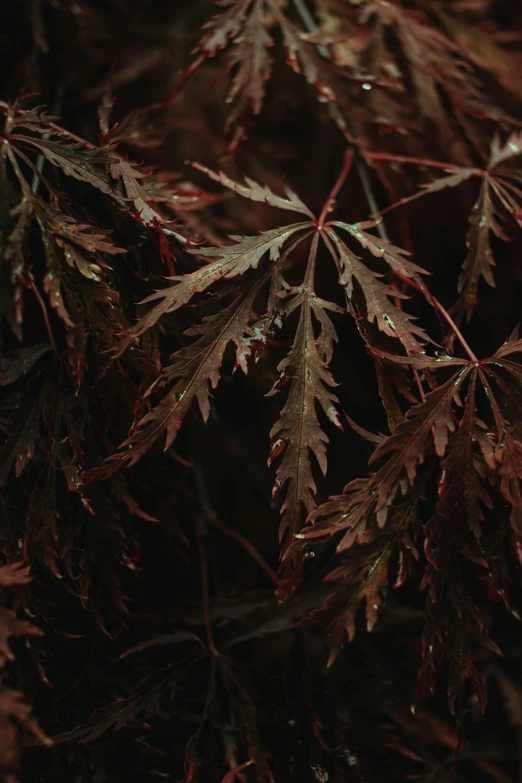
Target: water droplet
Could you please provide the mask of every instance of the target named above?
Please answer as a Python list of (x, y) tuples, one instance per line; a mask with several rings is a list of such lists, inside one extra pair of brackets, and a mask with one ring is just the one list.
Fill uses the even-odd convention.
[(396, 328), (395, 325), (389, 316), (385, 313), (381, 314), (382, 321), (393, 331), (396, 332)]

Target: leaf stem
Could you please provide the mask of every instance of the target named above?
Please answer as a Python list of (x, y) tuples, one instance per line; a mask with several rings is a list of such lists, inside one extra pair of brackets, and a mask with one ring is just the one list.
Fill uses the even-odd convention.
[(49, 339), (52, 349), (56, 355), (58, 355), (58, 351), (48, 316), (47, 309), (39, 291), (33, 279), (29, 281), (28, 287), (32, 290), (36, 297), (40, 306), (46, 327), (48, 333)]
[(313, 237), (310, 249), (309, 257), (304, 280), (303, 285), (312, 291), (314, 290), (314, 285), (315, 269), (319, 238), (318, 231), (313, 236)]
[[(462, 169), (462, 166), (454, 164), (413, 157), (398, 155), (391, 153), (383, 153), (379, 152), (365, 151), (365, 158), (369, 158), (375, 160), (383, 160), (406, 163), (423, 166), (455, 171)], [(480, 170), (477, 170), (477, 175), (479, 174)]]
[(438, 311), (449, 326), (461, 344), (471, 361), (479, 364), (479, 360), (472, 350), (459, 329), (447, 311), (443, 306), (429, 291), (425, 286), (420, 285), (410, 278), (397, 272), (393, 272), (396, 276), (409, 286), (422, 293), (430, 304)]
[(345, 153), (342, 167), (337, 179), (328, 196), (325, 202), (317, 223), (318, 230), (322, 230), (325, 221), (330, 208), (335, 199), (342, 187), (351, 169), (353, 160), (354, 153), (352, 149), (348, 149)]
[(280, 581), (278, 576), (268, 564), (253, 544), (240, 533), (227, 525), (219, 519), (215, 512), (211, 511), (207, 514), (208, 521), (215, 527), (226, 535), (235, 539), (251, 556), (278, 588)]
[(219, 652), (214, 641), (210, 605), (208, 567), (206, 544), (206, 529), (203, 514), (196, 520), (196, 532), (200, 562), (203, 605), (203, 609), (207, 641), (208, 647), (213, 656), (218, 656)]

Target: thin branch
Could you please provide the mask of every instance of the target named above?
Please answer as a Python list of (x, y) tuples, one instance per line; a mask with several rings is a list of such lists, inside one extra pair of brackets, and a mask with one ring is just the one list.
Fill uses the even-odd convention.
[(279, 577), (277, 575), (265, 560), (256, 548), (247, 538), (237, 531), (227, 525), (219, 519), (215, 512), (208, 513), (208, 521), (215, 527), (223, 533), (228, 536), (235, 539), (244, 549), (257, 563), (260, 567), (267, 575), (277, 588), (280, 583)]
[(353, 149), (349, 149), (345, 152), (343, 165), (336, 181), (325, 202), (321, 213), (318, 220), (318, 229), (321, 230), (323, 228), (325, 220), (331, 207), (343, 185), (351, 169), (354, 155)]
[(49, 339), (52, 349), (57, 356), (58, 351), (50, 323), (48, 315), (46, 306), (38, 289), (34, 281), (31, 279), (27, 286), (32, 290), (36, 297), (40, 306), (46, 327), (48, 334)]
[(208, 568), (206, 545), (206, 529), (204, 517), (201, 514), (196, 521), (196, 532), (200, 562), (201, 572), (202, 597), (207, 643), (209, 649), (214, 656), (218, 656), (219, 652), (214, 641), (210, 603)]
[[(367, 168), (367, 164), (361, 156), (356, 146), (353, 142), (348, 142), (348, 148), (351, 153), (350, 166), (352, 161), (354, 162), (368, 203), (373, 214), (379, 214), (379, 207), (372, 188), (371, 181), (368, 175)], [(305, 28), (311, 33), (316, 33), (319, 29), (311, 13), (305, 4), (303, 0), (293, 0), (294, 6)], [(331, 202), (342, 185), (342, 181), (338, 189), (332, 191), (319, 220), (319, 228), (322, 228), (322, 221), (324, 221), (324, 217), (323, 213), (328, 211)], [(381, 222), (377, 226), (377, 231), (380, 237), (385, 241), (389, 241), (389, 237), (385, 227)], [(330, 59), (330, 52), (328, 47), (321, 45), (317, 45), (316, 50), (325, 58)], [(348, 174), (348, 170), (344, 176)]]
[(214, 656), (220, 655), (214, 640), (210, 603), (208, 564), (206, 544), (206, 538), (207, 534), (206, 525), (206, 519), (211, 509), (208, 501), (201, 471), (199, 468), (195, 468), (194, 472), (198, 487), (199, 500), (201, 512), (196, 519), (196, 535), (200, 561), (203, 611), (204, 615), (207, 641), (208, 648)]
[(418, 284), (413, 280), (397, 272), (393, 272), (396, 276), (410, 287), (423, 294), (428, 302), (439, 312), (461, 344), (468, 356), (472, 362), (479, 363), (479, 360), (474, 353), (457, 326), (447, 311), (443, 306), (429, 291), (426, 287)]
[[(379, 152), (365, 151), (365, 157), (377, 160), (384, 160), (396, 162), (409, 163), (416, 165), (437, 168), (450, 171), (457, 171), (463, 168), (461, 166), (444, 162), (434, 161), (427, 159), (405, 156)], [(477, 177), (482, 173), (480, 169), (476, 169)]]

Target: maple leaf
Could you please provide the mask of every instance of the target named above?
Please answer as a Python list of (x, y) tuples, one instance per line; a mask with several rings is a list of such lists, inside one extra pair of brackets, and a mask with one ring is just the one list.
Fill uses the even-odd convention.
[[(511, 612), (513, 608), (505, 586), (499, 588), (485, 548), (476, 546), (481, 537), (485, 510), (492, 508), (492, 499), (486, 482), (494, 483), (497, 475), (499, 490), (511, 505), (515, 548), (520, 557), (522, 451), (488, 381), (488, 375), (509, 395), (510, 391), (498, 371), (502, 367), (519, 381), (522, 376), (520, 364), (509, 357), (522, 351), (517, 329), (493, 357), (479, 361), (470, 361), (447, 356), (434, 358), (426, 356), (401, 357), (376, 351), (383, 359), (421, 369), (440, 370), (451, 366), (459, 368), (445, 383), (426, 394), (422, 402), (412, 407), (390, 436), (374, 438), (359, 428), (361, 434), (376, 441), (377, 445), (370, 459), (370, 464), (385, 457), (385, 464), (367, 478), (354, 480), (346, 486), (344, 495), (333, 497), (309, 515), (309, 524), (297, 538), (303, 541), (326, 540), (342, 532), (336, 551), (349, 554), (347, 561), (328, 576), (329, 581), (341, 581), (340, 596), (347, 592), (347, 603), (332, 626), (332, 649), (330, 661), (336, 660), (345, 632), (353, 638), (358, 601), (367, 596), (367, 620), (372, 627), (382, 602), (379, 596), (380, 587), (387, 584), (387, 566), (391, 552), (388, 545), (383, 549), (382, 534), (400, 547), (398, 585), (402, 584), (408, 571), (413, 545), (407, 527), (418, 524), (418, 504), (437, 462), (439, 466), (437, 511), (426, 528), (425, 550), (429, 565), (422, 584), (429, 587), (426, 624), (423, 635), (424, 660), (420, 675), (418, 698), (426, 685), (433, 689), (444, 660), (450, 663), (449, 704), (455, 713), (455, 701), (466, 679), (470, 680), (484, 710), (485, 702), (483, 684), (474, 664), (479, 647), (498, 653), (498, 649), (485, 631), (476, 606), (465, 594), (459, 564), (463, 558), (477, 566), (479, 577), (496, 600), (502, 599)], [(494, 422), (493, 431), (478, 418), (476, 397), (478, 380), (485, 390)], [(368, 539), (375, 541), (377, 559), (361, 559), (358, 548), (367, 546)], [(429, 454), (430, 462), (419, 478), (416, 470)], [(458, 394), (467, 382), (466, 400), (463, 407)], [(448, 617), (442, 618), (441, 601), (450, 607)], [(361, 583), (357, 575), (361, 567), (369, 575)], [(455, 643), (461, 649), (456, 661), (453, 651)], [(399, 491), (406, 497), (397, 505)], [(433, 439), (434, 456), (429, 443)], [(377, 533), (385, 525), (384, 534)]]
[(388, 543), (377, 547), (378, 552), (365, 552), (362, 558), (360, 552), (356, 563), (345, 563), (326, 576), (327, 581), (343, 580), (344, 584), (360, 582), (358, 586), (348, 598), (345, 606), (335, 621), (331, 637), (331, 649), (327, 665), (331, 666), (337, 658), (342, 645), (344, 633), (351, 642), (355, 634), (355, 623), (359, 602), (364, 599), (366, 604), (367, 631), (371, 632), (374, 628), (383, 605), (382, 592), (387, 589), (389, 563), (392, 550)]
[[(329, 388), (336, 385), (327, 367), (337, 335), (326, 312), (326, 308), (335, 309), (331, 304), (318, 299), (306, 283), (303, 288), (288, 292), (294, 296), (287, 310), (287, 314), (300, 306), (300, 317), (291, 351), (278, 367), (282, 379), (290, 381), (290, 390), (279, 420), (274, 426), (270, 434), (272, 440), (269, 464), (278, 456), (284, 453), (277, 470), (275, 487), (278, 492), (287, 485), (286, 497), (281, 510), (282, 518), (279, 533), (281, 539), (289, 533), (291, 537), (299, 530), (302, 517), (302, 505), (309, 513), (315, 506), (314, 497), (316, 490), (310, 463), (310, 451), (316, 458), (322, 473), (326, 474), (326, 446), (328, 439), (322, 429), (317, 416), (316, 400), (330, 421), (342, 429), (336, 408), (337, 398)], [(316, 318), (322, 328), (319, 337), (315, 336), (312, 315)], [(317, 250), (317, 234), (311, 250), (312, 263)]]
[(249, 9), (256, 0), (218, 0), (218, 5), (230, 9), (223, 13), (215, 16), (205, 24), (203, 28), (206, 32), (198, 45), (198, 49), (203, 52), (206, 56), (213, 57), (228, 44), (229, 40), (236, 38), (241, 31), (247, 19), (247, 14)]
[[(347, 299), (351, 302), (353, 291), (353, 280), (355, 279), (361, 287), (366, 303), (368, 321), (377, 323), (378, 328), (389, 336), (399, 338), (408, 352), (420, 352), (422, 348), (419, 337), (424, 341), (429, 342), (430, 340), (422, 328), (412, 323), (413, 317), (393, 304), (391, 298), (402, 299), (407, 297), (379, 280), (380, 275), (374, 272), (366, 266), (360, 260), (333, 231), (327, 229), (328, 235), (331, 239), (336, 249), (341, 275), (338, 282), (345, 287)], [(399, 265), (395, 258), (383, 250), (382, 255), (393, 268)], [(362, 242), (368, 244), (365, 235), (361, 234)], [(356, 235), (356, 226), (353, 225), (351, 233)], [(389, 258), (393, 259), (391, 264)]]
[(16, 562), (0, 567), (0, 587), (7, 587), (15, 585), (21, 585), (29, 583), (32, 578), (29, 573), (29, 567), (22, 562)]
[(186, 331), (187, 336), (199, 336), (199, 338), (173, 355), (174, 363), (165, 369), (160, 383), (176, 381), (167, 396), (135, 425), (128, 439), (122, 443), (119, 452), (111, 456), (99, 470), (102, 475), (107, 475), (124, 464), (132, 465), (144, 454), (161, 434), (166, 431), (165, 451), (173, 444), (184, 418), (193, 400), (197, 399), (203, 417), (206, 422), (210, 411), (209, 396), (209, 382), (213, 389), (218, 385), (223, 355), (228, 344), (232, 342), (236, 346), (237, 362), (246, 373), (250, 348), (245, 348), (245, 340), (252, 340), (255, 336), (254, 328), (250, 323), (254, 301), (271, 273), (270, 269), (261, 275), (255, 276), (233, 302), (215, 315), (207, 316), (201, 324)]
[[(8, 278), (5, 283), (6, 294), (9, 289), (13, 291), (10, 303), (13, 312), (9, 314), (9, 319), (12, 330), (22, 340), (22, 333), (21, 326), (23, 322), (23, 296), (30, 274), (28, 269), (27, 252), (27, 245), (32, 216), (32, 201), (25, 194), (22, 199), (10, 212), (10, 217), (15, 219), (14, 225), (8, 235), (3, 255), (10, 267), (8, 274)], [(9, 270), (6, 265), (5, 272)]]
[(113, 188), (108, 172), (108, 167), (111, 162), (111, 158), (105, 150), (89, 147), (83, 144), (75, 142), (43, 138), (37, 139), (23, 135), (13, 134), (9, 137), (9, 141), (13, 146), (16, 153), (20, 155), (20, 146), (35, 149), (40, 153), (53, 165), (61, 168), (66, 175), (89, 184), (107, 195), (113, 195)]
[[(489, 469), (495, 469), (494, 446), (487, 433), (485, 425), (477, 418), (475, 394), (476, 390), (476, 375), (472, 375), (463, 414), (456, 432), (451, 439), (448, 452), (440, 464), (446, 479), (446, 474), (459, 476), (460, 485), (459, 494), (459, 502), (464, 504), (468, 526), (478, 540), (481, 534), (480, 523), (483, 518), (483, 507), (491, 508), (492, 504), (491, 499), (483, 484), (483, 479), (486, 472), (482, 463), (483, 459)], [(475, 455), (474, 448), (477, 443), (481, 448), (481, 455)]]
[[(500, 30), (495, 30), (492, 21), (488, 0), (465, 0), (448, 8), (438, 5), (433, 7), (433, 11), (443, 23), (445, 28), (460, 48), (472, 62), (485, 71), (493, 73), (500, 84), (506, 89), (518, 97), (522, 97), (519, 83), (514, 74), (519, 58), (507, 49)], [(477, 19), (471, 26), (462, 16), (460, 11), (473, 11), (483, 19)]]
[[(13, 724), (12, 719), (32, 735), (38, 743), (49, 747), (53, 744), (52, 740), (44, 733), (33, 714), (33, 706), (26, 701), (23, 693), (9, 688), (5, 688), (0, 691), (0, 727), (2, 734), (2, 746), (10, 744), (6, 740), (10, 739), (12, 746), (15, 746), (18, 732)], [(6, 764), (5, 749), (3, 746), (0, 755), (0, 768), (4, 769), (15, 765)]]
[(43, 356), (50, 351), (50, 346), (46, 343), (19, 349), (11, 355), (0, 357), (0, 386), (5, 386), (14, 383), (29, 372), (41, 358)]
[(365, 26), (372, 17), (377, 21), (377, 34), (381, 25), (393, 29), (406, 59), (410, 66), (418, 100), (422, 112), (427, 116), (442, 120), (444, 116), (444, 109), (437, 91), (438, 86), (443, 88), (456, 104), (463, 104), (469, 112), (479, 116), (485, 115), (497, 119), (501, 116), (497, 108), (489, 102), (473, 72), (472, 68), (460, 46), (449, 38), (444, 32), (428, 24), (427, 16), (422, 12), (404, 8), (398, 4), (376, 0), (363, 5), (360, 14), (360, 22)]
[[(430, 472), (429, 469), (401, 502), (390, 509), (387, 527), (382, 531), (374, 527), (369, 530), (349, 530), (338, 544), (337, 551), (347, 555), (341, 565), (333, 569), (324, 579), (327, 584), (339, 585), (336, 591), (328, 597), (326, 604), (341, 604), (341, 609), (330, 626), (331, 648), (328, 665), (332, 665), (341, 650), (345, 635), (350, 642), (355, 635), (357, 613), (360, 602), (364, 600), (368, 632), (373, 630), (383, 607), (388, 588), (390, 561), (396, 549), (398, 554), (394, 588), (400, 588), (410, 573), (412, 557), (419, 559), (419, 554), (410, 534), (410, 530), (417, 520), (419, 506)], [(314, 524), (306, 527), (300, 537), (306, 540), (329, 537), (349, 527), (347, 519), (358, 510), (352, 496), (358, 489), (361, 495), (365, 488), (365, 480), (359, 480), (346, 488), (346, 495), (331, 499), (311, 514), (308, 520)], [(371, 510), (367, 506), (366, 514)]]
[(56, 310), (58, 315), (66, 326), (73, 329), (76, 325), (71, 318), (63, 298), (63, 289), (67, 290), (67, 286), (64, 284), (65, 270), (59, 256), (56, 245), (53, 241), (52, 235), (47, 231), (44, 223), (40, 219), (40, 224), (46, 261), (47, 271), (43, 283), (43, 288), (49, 299), (50, 305)]
[(34, 382), (32, 391), (17, 412), (17, 420), (14, 430), (6, 439), (0, 450), (0, 485), (4, 483), (7, 478), (12, 466), (15, 465), (15, 473), (18, 477), (25, 468), (28, 462), (34, 455), (36, 439), (39, 433), (40, 425), (40, 420), (52, 396), (54, 377), (52, 372), (48, 371), (47, 376), (36, 392)]
[(166, 229), (171, 221), (165, 221), (163, 217), (156, 209), (153, 197), (140, 182), (143, 178), (149, 177), (151, 172), (145, 173), (136, 168), (137, 167), (125, 158), (111, 160), (110, 171), (112, 178), (122, 183), (126, 200), (132, 202), (133, 209), (138, 221), (149, 227), (154, 227), (174, 235), (182, 244), (186, 244), (188, 240), (180, 234), (172, 229)]
[[(285, 291), (272, 292), (268, 309), (257, 328), (256, 337), (243, 326), (236, 338), (236, 363), (245, 370), (252, 342), (265, 343), (265, 329), (270, 330), (278, 307), (275, 300), (287, 299), (281, 315), (285, 317), (300, 308), (300, 316), (292, 349), (278, 367), (281, 376), (272, 393), (287, 381), (291, 382), (289, 394), (278, 421), (271, 433), (272, 443), (269, 462), (282, 455), (277, 472), (275, 491), (286, 488), (279, 538), (284, 539), (283, 559), (293, 551), (293, 537), (298, 533), (304, 516), (314, 510), (316, 486), (310, 463), (311, 453), (315, 456), (322, 472), (326, 473), (326, 446), (328, 439), (321, 426), (316, 411), (316, 401), (335, 426), (341, 427), (335, 405), (337, 399), (330, 389), (335, 384), (328, 368), (337, 336), (327, 311), (344, 312), (338, 306), (317, 296), (314, 291), (314, 272), (320, 236), (324, 240), (341, 273), (340, 283), (346, 287), (349, 301), (353, 290), (352, 275), (357, 280), (366, 297), (368, 321), (377, 320), (382, 331), (401, 340), (409, 353), (421, 353), (421, 345), (416, 338), (429, 339), (422, 329), (412, 324), (412, 318), (393, 304), (391, 298), (403, 297), (386, 285), (351, 252), (333, 229), (347, 231), (364, 249), (404, 276), (422, 282), (419, 275), (424, 271), (411, 261), (405, 251), (364, 231), (375, 226), (376, 221), (354, 224), (334, 222), (321, 225), (328, 210), (328, 201), (318, 221), (302, 201), (287, 187), (284, 198), (247, 177), (244, 184), (195, 164), (197, 168), (244, 197), (286, 210), (304, 214), (313, 220), (267, 231), (256, 237), (231, 236), (235, 245), (194, 249), (189, 252), (211, 260), (208, 264), (195, 272), (169, 279), (177, 284), (149, 296), (143, 303), (162, 300), (134, 326), (123, 333), (115, 355), (121, 355), (128, 345), (157, 322), (163, 314), (174, 311), (220, 279), (234, 277), (257, 267), (267, 252), (276, 271), (296, 245), (313, 232), (306, 279), (300, 287), (290, 288), (282, 281)], [(231, 338), (227, 330), (229, 305), (221, 316), (211, 316), (200, 340), (178, 353), (175, 358), (183, 359), (186, 350), (193, 361), (176, 363), (164, 371), (161, 382), (177, 381), (168, 395), (135, 425), (129, 437), (100, 470), (99, 475), (105, 475), (125, 464), (133, 465), (166, 429), (166, 448), (170, 447), (195, 395), (198, 399), (205, 421), (209, 415), (208, 379), (216, 386), (224, 346)], [(334, 191), (340, 188), (349, 169), (351, 158), (347, 158)], [(215, 325), (226, 329), (215, 341)], [(316, 336), (314, 322), (320, 327)]]
[(301, 213), (314, 220), (314, 215), (302, 201), (296, 193), (286, 186), (284, 189), (286, 198), (284, 198), (274, 193), (268, 186), (260, 184), (248, 177), (244, 177), (245, 183), (241, 183), (233, 180), (222, 172), (215, 172), (207, 167), (193, 161), (192, 166), (201, 171), (215, 181), (234, 191), (240, 195), (253, 201), (262, 202), (266, 203), (271, 206), (284, 210)]
[[(204, 33), (194, 51), (199, 53), (194, 62), (187, 67), (180, 81), (172, 91), (167, 99), (167, 105), (173, 102), (183, 84), (202, 64), (208, 58), (212, 58), (232, 42), (233, 48), (229, 58), (229, 70), (233, 70), (234, 74), (227, 98), (228, 103), (236, 102), (226, 120), (227, 131), (234, 123), (242, 120), (249, 111), (256, 115), (260, 112), (265, 92), (265, 84), (271, 73), (273, 63), (267, 51), (273, 46), (273, 40), (267, 31), (268, 21), (266, 0), (216, 0), (216, 4), (228, 9), (219, 15), (215, 16), (203, 26)], [(244, 133), (240, 124), (236, 130), (236, 136)]]
[(127, 252), (124, 248), (120, 248), (113, 243), (110, 236), (111, 232), (102, 230), (87, 223), (77, 223), (74, 219), (64, 215), (58, 215), (50, 224), (54, 234), (62, 239), (80, 247), (90, 253), (102, 252), (111, 255), (123, 254)]
[(312, 85), (323, 99), (329, 102), (337, 102), (339, 82), (336, 81), (327, 59), (317, 52), (317, 48), (304, 37), (298, 27), (285, 17), (274, 3), (272, 7), (280, 25), (287, 54), (288, 61), (293, 70), (298, 74), (302, 73), (307, 82)]
[[(54, 244), (63, 251), (63, 255), (67, 264), (72, 268), (76, 268), (84, 277), (97, 281), (101, 280), (102, 267), (107, 268), (107, 264), (99, 254), (117, 255), (126, 253), (126, 250), (115, 245), (111, 240), (110, 232), (98, 228), (87, 223), (78, 223), (71, 217), (52, 209), (39, 199), (34, 199), (34, 207), (43, 237), (43, 241), (48, 253), (52, 276), (47, 278), (47, 285), (52, 292), (56, 294), (52, 281), (63, 278), (63, 273), (52, 245)], [(86, 257), (84, 250), (88, 253), (90, 258)]]
[(4, 607), (0, 607), (0, 668), (4, 666), (6, 662), (14, 660), (14, 655), (8, 643), (9, 638), (13, 636), (42, 636), (42, 631), (31, 622), (17, 618), (15, 612)]
[(128, 698), (122, 698), (107, 707), (96, 710), (92, 716), (90, 722), (69, 732), (58, 735), (54, 739), (55, 744), (62, 743), (73, 739), (82, 743), (88, 743), (97, 739), (106, 731), (110, 729), (119, 730), (128, 724), (133, 722), (140, 713), (144, 712), (147, 717), (155, 714), (160, 715), (165, 714), (159, 705), (167, 692), (172, 698), (189, 672), (204, 659), (204, 654), (198, 654), (190, 657), (172, 670), (159, 669), (153, 681), (146, 683), (145, 687), (136, 689)]
[[(210, 32), (204, 34), (197, 47), (198, 57), (186, 70), (167, 100), (167, 104), (172, 102), (185, 82), (202, 64), (209, 57), (213, 57), (231, 43), (234, 47), (229, 58), (230, 68), (235, 70), (227, 101), (236, 103), (227, 117), (226, 130), (236, 123), (233, 145), (244, 135), (242, 120), (249, 110), (255, 115), (260, 112), (265, 93), (265, 85), (271, 75), (273, 64), (269, 51), (274, 42), (267, 29), (274, 21), (279, 25), (289, 65), (297, 74), (301, 74), (317, 92), (320, 101), (328, 103), (331, 115), (345, 135), (350, 136), (349, 122), (353, 104), (363, 108), (357, 89), (350, 91), (348, 78), (359, 86), (369, 79), (376, 81), (370, 73), (334, 67), (324, 52), (323, 40), (328, 42), (328, 37), (303, 31), (282, 12), (280, 3), (273, 0), (226, 0), (222, 3), (217, 3), (229, 9), (205, 25)], [(381, 79), (376, 82), (379, 86), (384, 82), (388, 87), (390, 80)], [(374, 116), (367, 112), (369, 118)]]
[(489, 162), (485, 168), (460, 167), (452, 164), (370, 152), (368, 158), (393, 160), (405, 163), (416, 163), (446, 170), (448, 175), (424, 184), (417, 193), (399, 200), (385, 211), (430, 193), (441, 191), (448, 187), (456, 187), (471, 178), (481, 178), (481, 184), (478, 196), (469, 218), (470, 226), (466, 239), (468, 250), (458, 282), (459, 299), (452, 308), (455, 312), (464, 311), (469, 322), (477, 300), (477, 292), (480, 279), (484, 279), (488, 285), (494, 286), (493, 269), (495, 265), (491, 244), (491, 234), (506, 242), (510, 238), (505, 231), (502, 221), (506, 212), (522, 228), (522, 207), (519, 202), (522, 197), (522, 192), (518, 186), (522, 178), (515, 167), (504, 168), (502, 164), (522, 155), (522, 132), (514, 131), (502, 145), (497, 135), (491, 142)]
[(460, 372), (438, 388), (428, 393), (424, 401), (410, 408), (404, 420), (398, 424), (392, 435), (377, 446), (370, 460), (370, 464), (388, 454), (392, 455), (372, 478), (372, 486), (377, 487), (377, 510), (384, 508), (395, 489), (399, 479), (404, 471), (411, 483), (415, 478), (417, 465), (423, 461), (428, 439), (432, 436), (436, 454), (440, 457), (444, 455), (450, 434), (456, 429), (452, 414), (453, 404), (458, 398), (459, 389), (471, 370), (467, 365)]
[(260, 113), (265, 93), (265, 84), (269, 79), (272, 69), (272, 61), (267, 51), (273, 46), (273, 40), (267, 31), (263, 0), (254, 0), (252, 7), (240, 34), (234, 38), (235, 46), (230, 57), (230, 68), (236, 68), (227, 99), (229, 103), (237, 101), (227, 118), (225, 128), (227, 130), (250, 110), (256, 115)]
[[(473, 564), (479, 572), (486, 570), (491, 573), (490, 565), (484, 558), (484, 549), (477, 546), (483, 514), (482, 506), (491, 508), (491, 498), (482, 483), (484, 473), (477, 456), (473, 452), (478, 431), (475, 407), (475, 387), (477, 375), (472, 375), (465, 407), (457, 433), (451, 438), (446, 457), (440, 464), (444, 472), (439, 487), (440, 498), (434, 515), (425, 526), (425, 551), (428, 563), (420, 588), (427, 588), (426, 622), (423, 631), (423, 661), (419, 675), (418, 700), (426, 686), (433, 690), (443, 664), (447, 661), (449, 666), (448, 702), (451, 712), (462, 719), (462, 706), (455, 703), (463, 692), (466, 679), (472, 684), (483, 713), (486, 705), (484, 681), (475, 666), (480, 647), (500, 655), (500, 650), (487, 634), (477, 606), (471, 599), (463, 581), (462, 568), (464, 561)], [(481, 439), (480, 443), (483, 456), (492, 468), (493, 458), (492, 444), (486, 445), (486, 439)]]
[(488, 285), (495, 287), (493, 274), (494, 260), (490, 241), (491, 233), (505, 241), (509, 239), (502, 226), (497, 219), (498, 212), (491, 198), (490, 186), (486, 178), (482, 183), (478, 199), (469, 217), (470, 227), (466, 240), (469, 251), (463, 263), (458, 282), (458, 291), (462, 298), (462, 303), (465, 308), (469, 320), (477, 300), (477, 293), (480, 277), (483, 277)]
[(222, 278), (230, 278), (243, 274), (250, 268), (256, 269), (263, 257), (268, 253), (271, 261), (275, 261), (279, 258), (282, 246), (293, 234), (306, 228), (308, 224), (294, 224), (294, 225), (273, 229), (254, 237), (230, 236), (235, 244), (221, 247), (196, 249), (188, 251), (206, 258), (216, 259), (190, 274), (166, 278), (177, 284), (158, 291), (139, 303), (143, 305), (160, 299), (160, 303), (151, 309), (138, 323), (123, 334), (116, 355), (120, 355), (134, 340), (154, 325), (161, 316), (176, 310), (190, 301), (195, 294), (203, 291)]

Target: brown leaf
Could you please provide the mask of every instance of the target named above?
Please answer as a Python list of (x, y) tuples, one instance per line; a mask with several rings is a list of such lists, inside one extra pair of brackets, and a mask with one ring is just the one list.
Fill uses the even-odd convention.
[(132, 465), (147, 451), (162, 433), (166, 432), (165, 450), (170, 448), (193, 401), (197, 399), (203, 417), (206, 422), (210, 413), (209, 386), (216, 388), (220, 378), (220, 370), (225, 350), (230, 341), (234, 343), (243, 371), (247, 369), (246, 360), (250, 350), (244, 347), (245, 340), (251, 341), (255, 334), (250, 322), (254, 302), (258, 294), (267, 281), (271, 270), (262, 275), (253, 277), (242, 293), (228, 306), (215, 315), (206, 317), (202, 324), (187, 330), (187, 336), (199, 335), (198, 339), (173, 355), (174, 363), (167, 367), (161, 379), (162, 383), (176, 382), (167, 396), (135, 425), (129, 437), (120, 447), (120, 451), (107, 459), (106, 464), (92, 474), (107, 475), (125, 464)]

